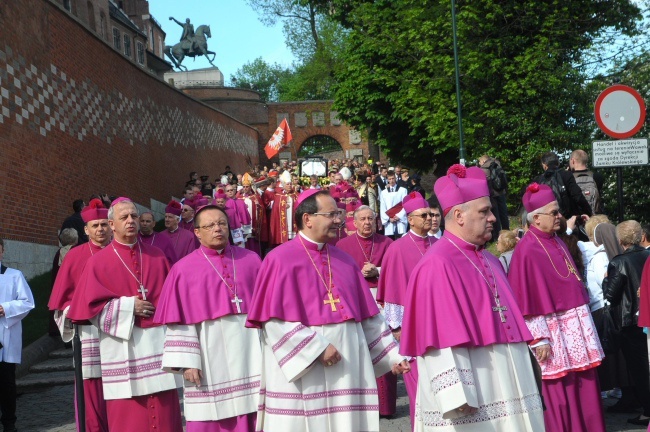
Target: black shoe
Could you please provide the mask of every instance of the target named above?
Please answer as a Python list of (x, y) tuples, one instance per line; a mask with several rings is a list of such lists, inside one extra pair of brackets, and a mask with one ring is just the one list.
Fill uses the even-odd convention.
[(627, 423), (640, 426), (645, 426), (647, 427), (650, 423), (650, 417), (647, 417), (644, 419), (641, 418), (642, 415), (637, 416), (637, 417), (630, 419), (627, 420)]
[(620, 402), (617, 403), (607, 408), (607, 412), (614, 413), (637, 413), (640, 408), (633, 405), (627, 404), (623, 404)]

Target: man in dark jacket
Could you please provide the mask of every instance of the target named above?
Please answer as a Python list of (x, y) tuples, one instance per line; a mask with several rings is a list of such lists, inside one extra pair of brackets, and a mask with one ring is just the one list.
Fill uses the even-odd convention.
[(559, 168), (559, 157), (553, 152), (547, 152), (541, 156), (541, 162), (544, 172), (534, 180), (538, 183), (547, 184), (552, 188), (556, 196), (560, 209), (562, 215), (567, 219), (576, 216), (586, 215), (591, 216), (592, 212), (590, 205), (584, 196), (572, 173)]
[(73, 207), (74, 213), (66, 218), (63, 223), (61, 227), (60, 231), (62, 231), (66, 228), (72, 228), (76, 230), (78, 234), (78, 244), (80, 244), (88, 242), (88, 237), (85, 231), (85, 223), (81, 216), (81, 211), (85, 206), (84, 199), (78, 199), (73, 202)]
[(635, 396), (643, 408), (643, 413), (637, 417), (627, 420), (630, 424), (648, 426), (650, 419), (650, 375), (648, 365), (648, 352), (646, 344), (646, 337), (641, 328), (637, 326), (637, 314), (639, 307), (637, 292), (640, 286), (642, 272), (645, 263), (650, 255), (650, 251), (639, 245), (642, 235), (642, 226), (636, 221), (631, 220), (620, 223), (616, 228), (617, 238), (625, 252), (613, 258), (608, 265), (607, 274), (602, 284), (604, 298), (613, 306), (612, 313), (614, 320), (621, 328), (620, 337), (621, 349), (627, 365), (630, 376), (634, 377), (633, 383)]

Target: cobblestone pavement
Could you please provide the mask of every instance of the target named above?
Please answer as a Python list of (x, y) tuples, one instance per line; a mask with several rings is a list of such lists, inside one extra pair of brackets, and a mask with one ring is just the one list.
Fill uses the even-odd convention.
[[(51, 387), (43, 392), (22, 394), (18, 400), (18, 422), (17, 426), (20, 432), (75, 432), (74, 422), (73, 395), (73, 385)], [(380, 432), (410, 432), (410, 426), (408, 408), (408, 403), (403, 382), (399, 380), (398, 385), (398, 406), (396, 414), (393, 419), (380, 419)], [(607, 432), (639, 431), (646, 429), (642, 427), (627, 427), (626, 419), (635, 416), (628, 414), (606, 414)], [(609, 399), (604, 401), (605, 406), (612, 405), (616, 400)]]

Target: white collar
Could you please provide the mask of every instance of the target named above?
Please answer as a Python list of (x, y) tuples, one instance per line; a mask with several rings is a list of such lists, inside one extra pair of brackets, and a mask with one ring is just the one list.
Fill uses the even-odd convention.
[(137, 243), (137, 238), (136, 241), (134, 243), (130, 244), (128, 244), (120, 242), (115, 239), (113, 239), (113, 241), (121, 245), (126, 246), (132, 249)]
[(313, 244), (316, 244), (318, 248), (319, 252), (324, 247), (325, 243), (320, 243), (313, 240), (308, 237), (301, 231), (299, 231), (299, 235), (304, 239), (308, 241)]

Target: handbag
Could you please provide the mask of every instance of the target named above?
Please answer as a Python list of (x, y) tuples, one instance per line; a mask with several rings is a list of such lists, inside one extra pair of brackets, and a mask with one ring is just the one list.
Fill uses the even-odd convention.
[(620, 348), (620, 327), (617, 325), (612, 316), (612, 310), (611, 305), (606, 302), (605, 306), (602, 309), (601, 328), (599, 332), (599, 336), (603, 350), (607, 354), (615, 354)]

